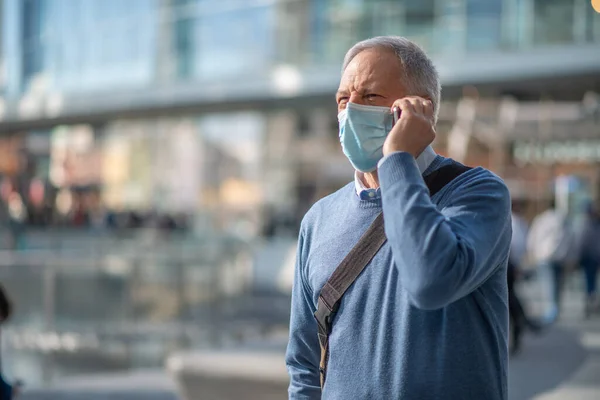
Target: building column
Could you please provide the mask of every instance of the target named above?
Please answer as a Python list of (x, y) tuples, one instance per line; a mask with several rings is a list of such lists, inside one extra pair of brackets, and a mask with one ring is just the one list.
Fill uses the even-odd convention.
[(0, 119), (2, 118), (3, 110), (2, 111), (3, 106), (1, 97), (2, 97), (6, 83), (6, 71), (4, 49), (4, 26), (5, 22), (4, 17), (4, 1), (0, 0)]
[(173, 80), (176, 70), (177, 55), (175, 49), (175, 43), (174, 36), (176, 16), (174, 8), (175, 4), (175, 0), (158, 0), (157, 16), (156, 55), (156, 81), (160, 83), (165, 83)]
[(21, 0), (2, 0), (3, 6), (3, 19), (0, 24), (0, 35), (6, 35), (3, 39), (4, 65), (5, 93), (8, 98), (16, 98), (21, 94), (22, 82), (22, 63), (23, 55), (22, 30), (21, 23), (22, 19), (23, 3)]
[(459, 162), (465, 162), (470, 142), (473, 135), (473, 129), (476, 113), (477, 101), (475, 98), (467, 97), (462, 97), (458, 102), (456, 108), (456, 118), (452, 128), (448, 134), (447, 145), (447, 153), (449, 157)]
[(296, 181), (296, 157), (293, 149), (295, 140), (296, 116), (292, 111), (280, 111), (267, 114), (266, 134), (264, 138), (263, 155), (263, 189), (265, 205), (277, 212), (293, 212), (296, 205), (295, 185)]
[(304, 64), (307, 55), (306, 48), (311, 39), (310, 24), (310, 1), (303, 0), (297, 1), (287, 1), (277, 0), (276, 11), (275, 26), (273, 31), (277, 33), (275, 37), (276, 61), (283, 64)]

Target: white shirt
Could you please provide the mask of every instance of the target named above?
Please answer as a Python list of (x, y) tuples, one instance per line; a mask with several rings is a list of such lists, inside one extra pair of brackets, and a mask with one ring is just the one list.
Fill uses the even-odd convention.
[[(431, 146), (429, 146), (417, 157), (416, 162), (420, 172), (423, 174), (437, 156), (437, 155)], [(360, 196), (362, 192), (366, 190), (370, 190), (364, 183), (364, 173), (359, 171), (355, 171), (355, 185), (356, 193)], [(395, 153), (391, 153), (384, 157), (379, 161), (378, 166), (380, 166), (388, 157)]]
[(537, 216), (533, 221), (528, 235), (527, 248), (529, 253), (535, 262), (540, 263), (554, 261), (560, 262), (564, 261), (568, 258), (572, 243), (571, 236), (566, 226), (566, 216), (558, 210), (550, 209)]
[(527, 252), (527, 245), (528, 229), (527, 222), (520, 216), (513, 213), (511, 214), (512, 236), (510, 251), (510, 259), (516, 266), (521, 267), (522, 262), (523, 262)]

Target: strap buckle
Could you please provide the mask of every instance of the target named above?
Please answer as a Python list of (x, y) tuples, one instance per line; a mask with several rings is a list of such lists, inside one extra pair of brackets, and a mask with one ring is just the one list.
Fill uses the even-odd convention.
[(318, 302), (316, 311), (314, 315), (319, 327), (319, 329), (324, 335), (328, 335), (331, 333), (333, 317), (339, 308), (339, 304), (337, 303), (332, 307), (329, 306), (324, 299), (320, 295)]

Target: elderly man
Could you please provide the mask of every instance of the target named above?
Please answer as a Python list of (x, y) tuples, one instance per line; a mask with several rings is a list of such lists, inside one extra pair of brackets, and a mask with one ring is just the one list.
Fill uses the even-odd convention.
[(430, 146), (435, 137), (435, 126), (440, 100), (439, 77), (431, 61), (417, 45), (402, 37), (377, 37), (356, 44), (345, 56), (337, 98), (340, 140), (344, 152), (356, 171), (354, 182), (316, 203), (306, 215), (301, 226), (292, 298), (290, 336), (286, 361), (291, 380), (289, 399), (507, 399), (508, 318), (506, 269), (511, 236), (510, 200), (508, 191), (502, 180), (483, 168), (468, 169), (450, 159), (436, 155)]

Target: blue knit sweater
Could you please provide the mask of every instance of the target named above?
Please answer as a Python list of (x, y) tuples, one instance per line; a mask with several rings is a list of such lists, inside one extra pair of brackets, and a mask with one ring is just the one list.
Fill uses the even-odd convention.
[[(499, 400), (507, 398), (507, 353), (508, 319), (506, 269), (511, 233), (509, 193), (502, 180), (483, 168), (472, 169), (454, 180), (431, 199), (413, 157), (406, 153), (395, 153), (379, 167), (381, 199), (360, 200), (352, 183), (316, 203), (306, 215), (301, 226), (292, 299), (290, 334), (286, 360), (291, 379), (289, 399), (398, 399)], [(327, 379), (322, 394), (319, 385), (319, 346), (314, 315), (320, 290), (340, 262), (382, 209), (384, 213), (387, 242), (347, 292), (333, 321)], [(454, 161), (438, 156), (423, 175)]]

